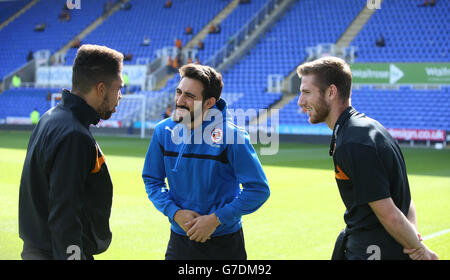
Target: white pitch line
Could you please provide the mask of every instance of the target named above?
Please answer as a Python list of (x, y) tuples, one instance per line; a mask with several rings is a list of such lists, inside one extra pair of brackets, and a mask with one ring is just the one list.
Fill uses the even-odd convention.
[(424, 241), (435, 237), (449, 233), (450, 233), (450, 228), (448, 229), (447, 229), (431, 234), (424, 237), (423, 238)]

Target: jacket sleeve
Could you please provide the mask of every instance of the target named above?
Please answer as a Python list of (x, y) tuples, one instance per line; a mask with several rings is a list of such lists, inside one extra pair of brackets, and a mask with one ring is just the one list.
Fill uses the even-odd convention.
[(235, 175), (238, 181), (242, 184), (242, 188), (238, 195), (229, 203), (214, 212), (218, 218), (223, 225), (235, 223), (242, 215), (249, 214), (257, 210), (267, 200), (270, 195), (269, 185), (262, 166), (254, 149), (250, 142), (249, 134), (243, 130), (238, 129), (236, 132), (238, 140), (234, 142), (235, 144), (229, 145), (228, 158), (234, 170)]
[(85, 259), (82, 241), (82, 229), (81, 217), (82, 213), (85, 182), (93, 164), (96, 156), (96, 152), (95, 145), (89, 137), (85, 135), (77, 133), (71, 133), (61, 141), (55, 151), (49, 175), (49, 180), (48, 223), (51, 235), (51, 240), (53, 255), (54, 259), (67, 259), (70, 255), (68, 248), (73, 245), (78, 246), (81, 254), (81, 259)]
[(158, 137), (158, 132), (156, 129), (153, 136), (145, 158), (144, 166), (142, 175), (148, 197), (157, 209), (169, 218), (169, 220), (172, 224), (175, 213), (180, 209), (170, 197), (169, 194), (169, 190), (165, 182), (166, 176), (164, 162), (164, 157)]

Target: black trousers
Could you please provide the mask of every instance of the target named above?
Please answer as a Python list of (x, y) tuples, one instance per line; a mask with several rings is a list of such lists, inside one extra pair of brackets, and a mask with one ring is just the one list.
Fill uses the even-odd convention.
[(237, 232), (223, 236), (213, 237), (204, 243), (202, 243), (190, 240), (188, 236), (180, 235), (172, 231), (171, 232), (170, 238), (165, 256), (165, 260), (246, 260), (247, 258), (245, 247), (243, 232), (242, 228), (237, 231)]
[[(21, 258), (24, 260), (54, 260), (52, 253), (52, 252), (39, 249), (26, 242), (24, 242), (23, 246), (23, 250), (21, 254)], [(94, 260), (94, 257), (91, 255), (87, 255), (89, 256), (85, 256), (86, 260)]]
[(336, 240), (335, 247), (332, 256), (332, 260), (407, 260), (411, 260), (407, 254), (403, 254), (403, 249), (401, 245), (391, 237), (384, 228), (380, 226), (380, 227), (371, 228), (370, 230), (350, 231), (346, 229), (341, 232)]

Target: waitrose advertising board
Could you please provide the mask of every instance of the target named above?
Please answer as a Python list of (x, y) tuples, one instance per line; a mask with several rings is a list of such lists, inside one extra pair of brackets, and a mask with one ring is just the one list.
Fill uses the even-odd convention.
[(351, 65), (353, 79), (353, 83), (358, 84), (450, 84), (450, 63), (356, 63)]

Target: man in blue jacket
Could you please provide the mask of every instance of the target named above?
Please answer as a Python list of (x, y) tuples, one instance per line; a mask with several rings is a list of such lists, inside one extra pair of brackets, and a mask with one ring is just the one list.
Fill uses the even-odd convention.
[[(241, 223), (241, 216), (255, 211), (268, 199), (270, 192), (267, 180), (256, 153), (251, 144), (248, 133), (234, 125), (228, 112), (226, 102), (220, 98), (223, 86), (222, 77), (211, 67), (193, 64), (187, 64), (180, 69), (181, 80), (176, 90), (174, 111), (172, 117), (161, 121), (156, 127), (144, 162), (143, 178), (148, 196), (158, 210), (168, 217), (171, 224), (171, 234), (165, 257), (167, 259), (247, 259)], [(164, 183), (167, 177), (168, 186)]]

